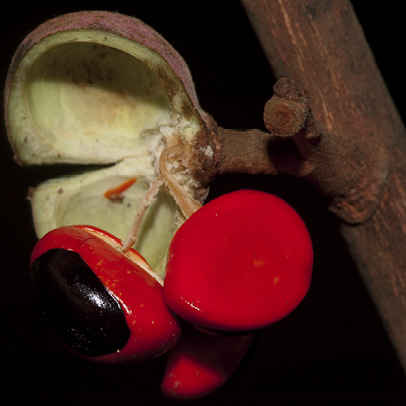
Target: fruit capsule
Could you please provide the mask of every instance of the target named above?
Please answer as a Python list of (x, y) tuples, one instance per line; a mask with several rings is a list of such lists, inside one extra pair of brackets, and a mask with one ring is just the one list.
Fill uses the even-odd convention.
[(41, 314), (59, 339), (69, 348), (83, 357), (102, 362), (123, 362), (138, 361), (156, 357), (169, 350), (179, 340), (180, 330), (178, 321), (165, 304), (162, 294), (162, 281), (154, 275), (144, 258), (132, 249), (123, 254), (120, 250), (120, 241), (111, 235), (95, 227), (83, 226), (66, 226), (50, 231), (35, 246), (30, 259), (30, 268), (35, 297), (38, 303)]

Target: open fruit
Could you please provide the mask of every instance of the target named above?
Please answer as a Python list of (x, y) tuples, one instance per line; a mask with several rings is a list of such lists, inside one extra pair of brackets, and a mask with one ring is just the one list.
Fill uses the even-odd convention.
[(143, 257), (131, 248), (125, 254), (120, 251), (121, 241), (103, 230), (87, 226), (65, 226), (51, 231), (38, 241), (32, 253), (30, 261), (30, 272), (36, 298), (41, 314), (59, 339), (69, 348), (83, 357), (100, 362), (133, 362), (153, 358), (166, 352), (179, 340), (180, 328), (176, 317), (170, 312), (163, 299), (162, 290), (162, 280), (154, 274)]
[(219, 197), (207, 203), (184, 222), (175, 234), (171, 242), (164, 285), (164, 297), (170, 308), (181, 317), (196, 325), (214, 330), (239, 331), (259, 329), (271, 324), (285, 317), (295, 309), (306, 295), (311, 283), (313, 260), (313, 251), (310, 235), (301, 217), (289, 204), (274, 195), (254, 190), (239, 190)]
[[(35, 227), (39, 237), (60, 226), (85, 223), (99, 227), (123, 239), (142, 198), (155, 178), (160, 175), (158, 161), (165, 150), (165, 166), (183, 193), (202, 203), (206, 195), (206, 174), (202, 162), (214, 159), (215, 149), (211, 132), (214, 125), (210, 117), (199, 106), (189, 71), (181, 56), (157, 33), (139, 20), (115, 13), (99, 11), (89, 11), (67, 14), (48, 21), (29, 34), (16, 52), (8, 72), (5, 94), (6, 122), (9, 138), (18, 162), (25, 165), (52, 164), (103, 165), (101, 169), (94, 169), (82, 174), (51, 180), (33, 189), (31, 195)], [(136, 247), (146, 258), (153, 269), (162, 275), (169, 243), (174, 232), (184, 219), (176, 201), (176, 191), (168, 194), (163, 189), (145, 217)], [(111, 190), (122, 191), (115, 194)]]

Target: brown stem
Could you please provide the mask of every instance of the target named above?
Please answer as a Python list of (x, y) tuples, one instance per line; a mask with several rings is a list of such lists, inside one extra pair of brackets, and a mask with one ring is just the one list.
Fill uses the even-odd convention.
[(321, 156), (315, 158), (326, 165), (315, 165), (311, 175), (322, 191), (330, 192), (336, 190), (342, 180), (345, 195), (335, 194), (335, 206), (342, 212), (361, 214), (363, 205), (370, 206), (370, 199), (375, 209), (372, 214), (356, 217), (357, 225), (342, 224), (341, 230), (364, 281), (379, 312), (405, 371), (406, 370), (406, 188), (403, 183), (406, 178), (406, 131), (378, 69), (350, 2), (346, 0), (319, 1), (309, 0), (241, 0), (276, 78), (288, 77), (294, 80), (300, 89), (308, 89), (311, 93), (311, 110), (317, 122), (329, 135), (333, 134), (333, 154), (329, 153), (330, 148), (314, 150)]
[(269, 174), (286, 173), (301, 177), (306, 177), (325, 195), (331, 197), (330, 209), (345, 221), (352, 224), (364, 222), (372, 216), (381, 198), (389, 170), (388, 154), (383, 146), (369, 148), (364, 145), (362, 149), (351, 137), (327, 133), (318, 122), (311, 109), (310, 96), (306, 90), (301, 90), (292, 79), (282, 78), (275, 83), (273, 96), (267, 103), (264, 110), (264, 123), (271, 134), (258, 130), (250, 130), (242, 131), (218, 129), (218, 137), (221, 141), (221, 154), (218, 170), (220, 174), (240, 172), (254, 174)]
[[(301, 158), (292, 173), (297, 176), (307, 176), (324, 194), (333, 197), (330, 209), (345, 221), (351, 223), (365, 222), (374, 212), (382, 196), (383, 187), (387, 178), (389, 169), (388, 154), (384, 148), (362, 148), (351, 138), (345, 135), (339, 136), (327, 133), (316, 120), (310, 106), (310, 97), (307, 91), (300, 90), (294, 81), (286, 78), (278, 79), (274, 87), (274, 95), (265, 106), (264, 115), (265, 124), (270, 132), (281, 138), (292, 138), (296, 146)], [(276, 155), (272, 159), (275, 163), (280, 158)]]
[(220, 154), (219, 165), (217, 169), (217, 174), (237, 173), (260, 174), (276, 174), (279, 172), (270, 158), (268, 151), (272, 148), (272, 144), (278, 140), (273, 136), (266, 132), (258, 130), (230, 130), (218, 128), (217, 135), (220, 141), (221, 149)]

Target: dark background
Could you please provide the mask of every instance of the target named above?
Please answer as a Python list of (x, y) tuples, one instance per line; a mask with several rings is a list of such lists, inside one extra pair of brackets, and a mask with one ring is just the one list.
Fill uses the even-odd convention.
[[(306, 220), (314, 241), (315, 261), (313, 284), (307, 297), (295, 312), (284, 320), (265, 330), (244, 365), (232, 380), (214, 394), (195, 404), (216, 404), (227, 401), (264, 405), (301, 404), (308, 400), (310, 404), (404, 404), (406, 389), (401, 369), (373, 305), (339, 236), (337, 223), (305, 183), (288, 177), (263, 177), (234, 176), (218, 178), (212, 186), (212, 196), (235, 188), (252, 187), (277, 193), (289, 201)], [(26, 198), (29, 187), (65, 171), (53, 168), (20, 168), (14, 163), (2, 119), (0, 131), (1, 199), (1, 254), (0, 292), (1, 359), (0, 397), (7, 405), (30, 404), (40, 400), (44, 404), (126, 404), (142, 405), (175, 404), (164, 399), (158, 389), (166, 358), (161, 358), (149, 363), (130, 367), (97, 366), (72, 356), (56, 342), (39, 320), (32, 300), (27, 270), (29, 254), (36, 240), (32, 226), (29, 203)], [(179, 51), (190, 67), (201, 104), (224, 128), (263, 128), (262, 109), (267, 99), (271, 96), (274, 79), (250, 26), (238, 1), (207, 1), (200, 2), (156, 1), (109, 2), (73, 1), (62, 3), (39, 1), (23, 5), (19, 2), (1, 6), (1, 61), (0, 82), (4, 83), (7, 69), (13, 53), (25, 36), (38, 25), (47, 19), (66, 12), (88, 9), (112, 10), (137, 17), (156, 29)], [(406, 85), (403, 79), (404, 59), (403, 18), (399, 2), (357, 2), (353, 3), (389, 88), (402, 116), (406, 113), (403, 93)]]

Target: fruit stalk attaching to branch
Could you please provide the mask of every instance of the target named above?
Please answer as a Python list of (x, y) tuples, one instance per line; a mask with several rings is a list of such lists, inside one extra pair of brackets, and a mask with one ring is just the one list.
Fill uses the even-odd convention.
[(353, 224), (365, 222), (371, 217), (380, 201), (389, 171), (389, 162), (386, 148), (373, 146), (361, 148), (352, 138), (344, 135), (331, 133), (324, 129), (314, 116), (311, 106), (311, 96), (306, 89), (300, 89), (294, 81), (288, 78), (283, 78), (278, 80), (274, 86), (274, 95), (266, 104), (264, 110), (264, 122), (269, 133), (259, 130), (236, 131), (219, 128), (217, 134), (220, 147), (217, 174), (231, 173), (272, 174), (284, 173), (307, 179), (325, 196), (330, 197), (331, 202), (329, 208), (344, 221)]

